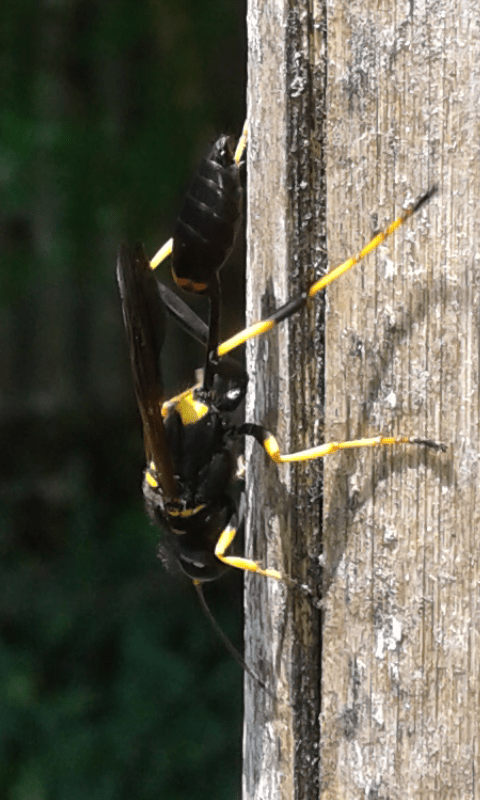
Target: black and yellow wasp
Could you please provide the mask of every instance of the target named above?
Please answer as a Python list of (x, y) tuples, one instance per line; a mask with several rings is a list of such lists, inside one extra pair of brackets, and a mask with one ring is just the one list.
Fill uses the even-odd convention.
[[(150, 262), (139, 244), (132, 251), (122, 245), (118, 258), (117, 270), (137, 401), (142, 420), (146, 460), (143, 489), (148, 514), (163, 528), (164, 546), (197, 587), (216, 578), (230, 566), (289, 582), (278, 570), (266, 568), (250, 559), (228, 553), (242, 520), (241, 481), (237, 455), (245, 436), (254, 437), (276, 464), (320, 458), (344, 449), (402, 444), (417, 444), (443, 448), (434, 441), (403, 436), (391, 437), (379, 436), (344, 442), (329, 442), (297, 453), (282, 455), (275, 437), (261, 425), (251, 421), (235, 426), (230, 416), (245, 397), (248, 378), (244, 370), (228, 353), (249, 339), (264, 334), (309, 303), (314, 296), (369, 254), (433, 196), (437, 187), (431, 188), (356, 254), (335, 268), (266, 318), (220, 344), (219, 339), (220, 297), (219, 271), (232, 250), (241, 214), (242, 202), (241, 165), (247, 138), (246, 125), (236, 148), (232, 139), (223, 135), (214, 144), (195, 173), (171, 238)], [(159, 364), (162, 345), (165, 311), (173, 315), (186, 331), (205, 345), (206, 354), (201, 383), (168, 400), (164, 396)], [(211, 307), (208, 327), (174, 292), (156, 280), (153, 270), (171, 254), (173, 280), (184, 290), (207, 295)]]

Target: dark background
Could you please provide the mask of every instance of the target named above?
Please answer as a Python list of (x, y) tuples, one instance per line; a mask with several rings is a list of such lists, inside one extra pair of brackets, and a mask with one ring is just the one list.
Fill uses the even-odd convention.
[[(3, 0), (0, 22), (0, 472), (0, 798), (7, 800), (141, 800), (239, 797), (243, 674), (215, 637), (188, 582), (167, 574), (155, 554), (160, 535), (145, 519), (140, 489), (143, 458), (140, 422), (135, 405), (114, 270), (119, 241), (142, 239), (150, 256), (169, 237), (178, 201), (195, 164), (218, 132), (240, 133), (244, 115), (245, 33), (244, 0)], [(241, 576), (230, 575), (205, 591), (217, 619), (238, 645), (241, 635)], [(164, 367), (169, 394), (187, 387), (202, 357), (172, 331), (166, 346)], [(232, 292), (233, 306), (224, 305), (225, 335), (242, 325), (242, 256), (237, 269), (228, 265), (224, 278)]]

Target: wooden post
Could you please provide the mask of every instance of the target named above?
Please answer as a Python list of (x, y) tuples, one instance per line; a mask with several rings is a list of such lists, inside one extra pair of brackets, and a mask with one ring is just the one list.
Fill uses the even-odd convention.
[(319, 535), (321, 464), (274, 468), (255, 446), (249, 467), (249, 552), (313, 586), (321, 581), (324, 600), (321, 649), (318, 613), (298, 594), (255, 576), (247, 579), (247, 657), (278, 697), (276, 704), (247, 679), (244, 798), (322, 798), (330, 800), (480, 797), (479, 763), (480, 505), (479, 501), (480, 371), (480, 12), (473, 0), (440, 0), (430, 3), (335, 0), (326, 5), (251, 0), (249, 8), (249, 197), (248, 201), (249, 321), (281, 303), (325, 266), (324, 207), (330, 268), (354, 252), (423, 190), (438, 182), (440, 193), (386, 244), (327, 290), (325, 392), (323, 399), (322, 302), (249, 348), (250, 396), (247, 417), (264, 423), (278, 435), (284, 452), (316, 443), (382, 433), (428, 436), (448, 443), (446, 455), (416, 447), (353, 452), (326, 458), (322, 540)]
[[(323, 128), (324, 122), (324, 26), (322, 16), (313, 16), (308, 2), (249, 2), (249, 118), (247, 244), (250, 268), (247, 286), (249, 322), (262, 318), (314, 280), (325, 268)], [(318, 797), (318, 756), (320, 697), (320, 614), (307, 599), (275, 582), (253, 576), (246, 581), (246, 659), (254, 665), (276, 697), (276, 702), (247, 680), (245, 743), (244, 798), (298, 798), (313, 800)], [(323, 438), (323, 370), (322, 366), (323, 304), (321, 299), (307, 312), (283, 324), (272, 334), (252, 343), (248, 350), (248, 366), (251, 382), (246, 419), (259, 421), (277, 435), (283, 452), (293, 452)], [(257, 446), (248, 450), (249, 551), (263, 562), (315, 587), (320, 585), (321, 462), (277, 468)]]

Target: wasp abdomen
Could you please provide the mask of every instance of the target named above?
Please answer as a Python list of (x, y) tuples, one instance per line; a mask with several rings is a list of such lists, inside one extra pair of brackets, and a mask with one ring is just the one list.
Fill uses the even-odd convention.
[(233, 246), (241, 215), (242, 189), (238, 165), (234, 158), (234, 139), (223, 135), (215, 143), (200, 164), (192, 180), (174, 229), (172, 257), (172, 272), (177, 283), (186, 290), (200, 292), (206, 291), (229, 255)]

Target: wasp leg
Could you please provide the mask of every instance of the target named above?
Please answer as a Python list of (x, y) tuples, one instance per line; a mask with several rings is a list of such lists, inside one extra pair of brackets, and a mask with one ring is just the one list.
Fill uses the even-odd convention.
[(379, 233), (357, 253), (329, 272), (296, 298), (288, 301), (269, 317), (245, 329), (224, 342), (219, 346), (218, 351), (219, 357), (224, 355), (240, 345), (270, 330), (282, 321), (301, 309), (319, 292), (340, 277), (379, 246), (429, 200), (437, 192), (437, 187), (433, 186), (421, 196), (401, 215), (392, 222), (386, 229)]
[(151, 270), (155, 270), (167, 257), (171, 255), (173, 247), (173, 238), (170, 238), (157, 252), (151, 260), (150, 263)]
[(261, 445), (272, 460), (278, 464), (309, 460), (326, 457), (338, 451), (365, 447), (388, 446), (403, 444), (420, 445), (446, 451), (446, 445), (439, 443), (434, 440), (403, 436), (389, 437), (380, 436), (340, 442), (330, 442), (291, 454), (282, 455), (276, 438), (262, 426), (249, 423), (240, 426), (239, 434), (253, 436)]
[(241, 136), (238, 141), (234, 156), (234, 161), (238, 164), (240, 164), (246, 148), (247, 143), (248, 133), (247, 121), (245, 121)]
[(211, 388), (213, 383), (213, 379), (218, 367), (218, 349), (220, 333), (220, 309), (221, 297), (220, 282), (218, 274), (215, 274), (210, 281), (208, 295), (210, 303), (209, 333), (207, 347), (207, 356), (203, 381), (203, 389), (208, 392)]
[(277, 580), (289, 582), (281, 573), (273, 569), (264, 569), (255, 561), (244, 557), (230, 556), (226, 556), (225, 553), (232, 543), (237, 533), (237, 528), (229, 525), (224, 529), (219, 538), (214, 552), (216, 557), (221, 561), (229, 566), (237, 568), (245, 571), (254, 572), (263, 576), (273, 578)]
[(214, 551), (217, 558), (221, 561), (229, 566), (248, 572), (252, 572), (265, 577), (277, 580), (298, 591), (304, 596), (308, 597), (316, 608), (321, 608), (323, 601), (317, 599), (309, 586), (299, 582), (292, 578), (283, 574), (277, 570), (269, 568), (262, 568), (256, 561), (244, 557), (230, 556), (225, 556), (225, 551), (228, 549), (236, 535), (238, 529), (233, 526), (229, 525), (224, 530), (220, 536)]
[[(159, 296), (167, 311), (186, 333), (203, 345), (207, 345), (209, 338), (209, 328), (187, 304), (174, 292), (167, 286), (157, 280), (156, 285)], [(238, 391), (242, 397), (233, 405), (237, 405), (244, 396), (248, 380), (248, 375), (243, 367), (234, 357), (228, 355), (212, 364), (213, 378), (217, 376), (221, 379), (236, 382)], [(197, 385), (168, 401), (167, 405), (170, 406), (180, 399), (201, 386), (203, 381), (203, 370), (202, 375), (197, 381)], [(229, 390), (223, 393), (224, 398), (230, 408), (235, 397), (229, 393), (233, 390)]]

